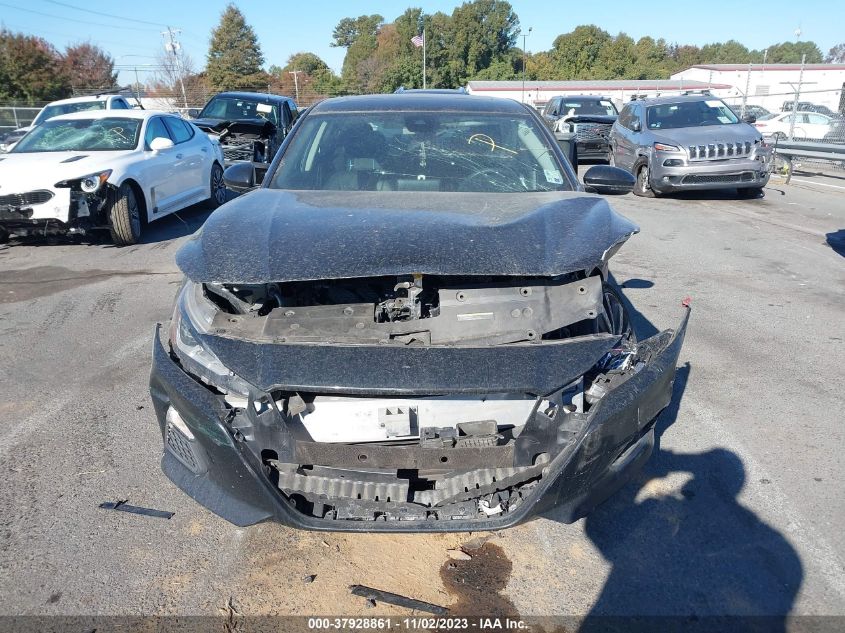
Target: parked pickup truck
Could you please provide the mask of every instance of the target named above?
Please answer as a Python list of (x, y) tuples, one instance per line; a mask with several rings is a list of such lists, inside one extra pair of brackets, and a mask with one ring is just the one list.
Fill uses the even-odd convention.
[(557, 96), (551, 98), (544, 107), (542, 114), (544, 119), (554, 132), (575, 133), (577, 160), (608, 160), (609, 152), (609, 136), (611, 127), (618, 117), (618, 111), (610, 99), (598, 96)]

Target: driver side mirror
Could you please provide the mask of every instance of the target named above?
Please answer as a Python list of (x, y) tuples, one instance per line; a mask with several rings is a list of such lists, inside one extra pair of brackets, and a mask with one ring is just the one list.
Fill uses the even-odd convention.
[(149, 144), (150, 150), (154, 152), (158, 152), (169, 149), (174, 147), (174, 142), (169, 138), (159, 137), (155, 137)]
[(620, 195), (630, 193), (634, 188), (636, 181), (635, 177), (630, 173), (622, 169), (606, 165), (595, 165), (586, 171), (583, 178), (586, 191), (604, 195)]
[(633, 121), (631, 125), (631, 127), (632, 131), (636, 132), (640, 132), (642, 128), (640, 121)]
[(199, 110), (195, 108), (191, 108), (187, 110), (187, 114), (190, 118), (194, 119), (198, 117), (199, 115)]
[(754, 124), (756, 121), (756, 116), (752, 115), (753, 114), (749, 114), (744, 117), (743, 116), (743, 121), (748, 124)]
[(224, 170), (224, 182), (227, 188), (238, 193), (242, 193), (255, 188), (255, 169), (251, 163), (235, 163)]

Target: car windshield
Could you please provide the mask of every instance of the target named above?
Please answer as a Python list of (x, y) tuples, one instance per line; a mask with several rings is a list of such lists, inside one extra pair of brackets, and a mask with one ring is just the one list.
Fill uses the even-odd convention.
[(611, 101), (607, 100), (585, 101), (576, 101), (562, 101), (560, 105), (560, 112), (562, 116), (573, 115), (597, 115), (614, 116), (618, 114), (617, 110)]
[(199, 114), (199, 118), (209, 118), (225, 120), (264, 119), (278, 126), (278, 114), (277, 109), (272, 103), (229, 96), (216, 96), (208, 103)]
[(13, 149), (13, 153), (72, 151), (95, 151), (128, 150), (137, 148), (142, 120), (127, 118), (50, 120), (30, 131)]
[(727, 105), (717, 99), (709, 99), (648, 106), (647, 111), (647, 125), (649, 129), (670, 129), (703, 126), (736, 124), (740, 121)]
[(290, 143), (270, 184), (270, 188), (314, 190), (516, 192), (569, 190), (570, 186), (545, 136), (529, 116), (446, 112), (364, 112), (307, 116)]
[(88, 101), (49, 105), (45, 106), (33, 122), (32, 126), (36, 126), (56, 116), (77, 112), (86, 111), (102, 110), (106, 109), (106, 103), (103, 99), (96, 101)]

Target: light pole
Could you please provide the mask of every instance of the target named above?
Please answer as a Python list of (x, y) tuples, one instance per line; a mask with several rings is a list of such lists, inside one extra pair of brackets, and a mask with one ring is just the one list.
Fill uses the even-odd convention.
[(522, 70), (522, 95), (521, 100), (523, 104), (525, 101), (525, 80), (526, 60), (526, 56), (527, 38), (530, 34), (534, 27), (529, 27), (528, 32), (523, 34), (521, 34), (523, 38)]

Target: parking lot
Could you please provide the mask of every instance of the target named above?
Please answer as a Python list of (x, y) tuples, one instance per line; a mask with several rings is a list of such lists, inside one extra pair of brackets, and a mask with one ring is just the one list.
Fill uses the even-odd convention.
[[(535, 615), (633, 614), (703, 615), (845, 615), (845, 519), (842, 386), (845, 379), (845, 179), (799, 173), (788, 186), (773, 177), (762, 200), (736, 200), (731, 193), (703, 193), (649, 200), (629, 195), (613, 199), (615, 207), (642, 227), (612, 261), (612, 272), (634, 307), (639, 337), (678, 325), (683, 298), (692, 297), (693, 312), (671, 404), (658, 421), (659, 448), (640, 476), (585, 520), (565, 526), (552, 515), (500, 533), (428, 535), (305, 533), (269, 523), (242, 530), (222, 521), (182, 493), (160, 472), (161, 439), (147, 390), (153, 324), (168, 320), (180, 277), (173, 254), (209, 213), (197, 207), (155, 223), (136, 247), (34, 240), (0, 247), (0, 468), (6, 477), (0, 493), (0, 593), (5, 614), (197, 615), (272, 614), (403, 615), (410, 611), (351, 596), (348, 585), (363, 584), (446, 606), (455, 614), (482, 604), (492, 613)], [(120, 500), (176, 513), (168, 520), (99, 509), (100, 502)], [(467, 543), (471, 560), (452, 560), (449, 551)]]

